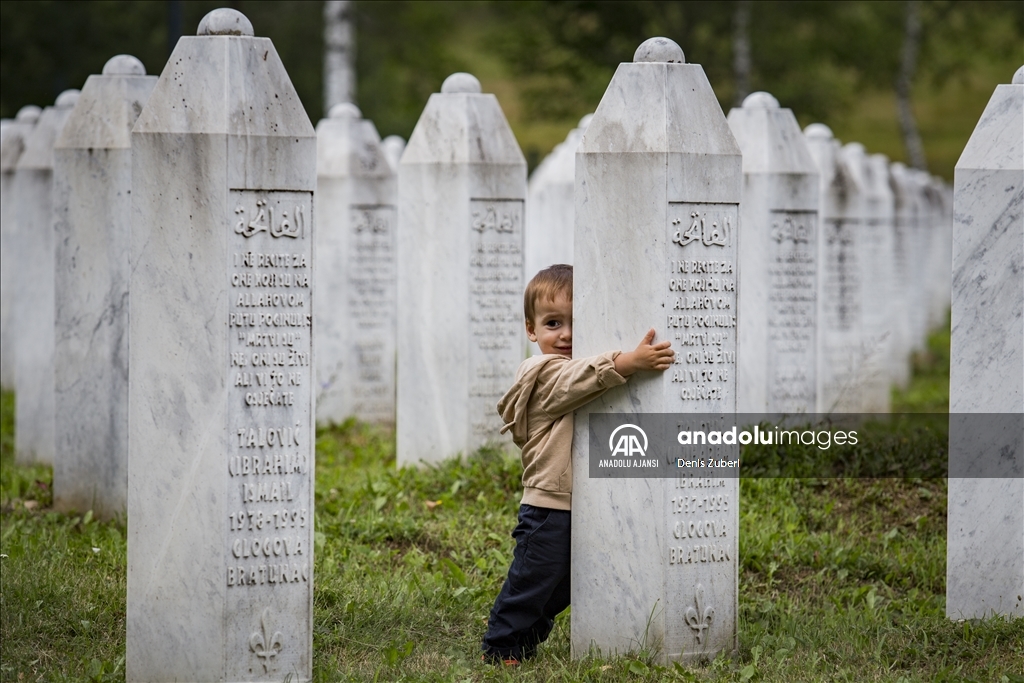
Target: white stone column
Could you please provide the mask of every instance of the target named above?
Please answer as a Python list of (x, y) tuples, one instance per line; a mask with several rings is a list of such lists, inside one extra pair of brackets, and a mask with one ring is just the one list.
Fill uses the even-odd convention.
[(316, 170), (316, 135), (271, 40), (254, 37), (250, 22), (235, 10), (217, 9), (201, 20), (196, 37), (181, 37), (132, 133), (132, 218), (131, 231), (127, 618), (126, 681), (172, 681), (309, 681), (312, 671), (314, 413), (311, 332)]
[(398, 135), (389, 135), (383, 139), (380, 143), (385, 155), (395, 174), (397, 176), (400, 160), (406, 145), (405, 139)]
[(818, 293), (818, 413), (847, 412), (862, 412), (862, 394), (859, 378), (861, 352), (862, 312), (862, 288), (860, 263), (862, 246), (863, 191), (842, 158), (839, 143), (826, 125), (815, 123), (807, 127), (804, 132), (808, 147), (819, 169), (821, 188)]
[[(732, 109), (727, 118), (742, 152), (744, 179), (740, 223), (745, 227), (738, 244), (739, 258), (737, 411), (741, 413), (815, 413), (817, 388), (816, 355), (819, 174), (792, 110), (780, 108), (777, 100), (766, 92), (757, 92), (746, 97), (741, 108)], [(710, 292), (697, 290), (690, 295), (701, 296)]]
[[(995, 615), (1024, 618), (1024, 430), (1020, 428), (1024, 405), (1024, 248), (1024, 70), (1021, 66), (1010, 85), (998, 85), (955, 167), (950, 388), (950, 474), (948, 494), (946, 587), (946, 615), (954, 619), (986, 618)], [(977, 462), (987, 467), (977, 472)], [(988, 422), (1000, 428), (987, 429)]]
[(892, 235), (889, 225), (891, 221), (893, 201), (887, 175), (880, 176), (861, 143), (848, 143), (843, 149), (844, 160), (858, 187), (863, 189), (863, 217), (860, 230), (860, 265), (862, 328), (858, 376), (861, 389), (861, 411), (867, 413), (887, 413), (890, 406), (890, 384), (888, 364), (891, 343), (890, 306), (892, 299)]
[(41, 109), (33, 105), (27, 105), (19, 110), (15, 118), (4, 127), (0, 144), (0, 385), (5, 390), (13, 390), (15, 386), (15, 339), (13, 315), (17, 282), (18, 257), (16, 251), (18, 240), (16, 234), (19, 217), (20, 198), (14, 191), (15, 172), (17, 163), (25, 149), (27, 139), (40, 117)]
[(900, 293), (898, 301), (901, 313), (894, 326), (894, 337), (899, 340), (899, 345), (894, 351), (902, 370), (896, 380), (904, 387), (910, 379), (915, 333), (913, 308), (915, 300), (915, 261), (917, 252), (916, 235), (914, 228), (916, 205), (906, 166), (900, 162), (893, 162), (890, 166), (890, 184), (894, 198), (894, 209), (893, 238), (895, 262), (894, 273), (895, 284)]
[(125, 513), (127, 498), (128, 431), (128, 294), (131, 199), (131, 162), (130, 133), (158, 78), (145, 75), (144, 65), (134, 57), (120, 54), (107, 62), (101, 75), (89, 76), (76, 105), (55, 144), (53, 173), (56, 250), (55, 291), (55, 426), (57, 457), (54, 467), (54, 506), (60, 510), (92, 511), (104, 519)]
[(908, 308), (907, 258), (906, 245), (901, 243), (896, 220), (896, 185), (891, 172), (891, 166), (888, 157), (882, 154), (871, 154), (868, 159), (873, 192), (884, 199), (878, 206), (882, 211), (881, 219), (883, 227), (889, 234), (885, 239), (890, 253), (886, 258), (889, 282), (888, 297), (884, 303), (887, 329), (887, 357), (885, 364), (890, 394), (892, 383), (904, 389), (910, 378), (910, 366), (908, 362), (908, 349), (909, 329), (907, 324)]
[[(737, 649), (738, 479), (717, 479), (701, 492), (720, 497), (727, 509), (707, 514), (683, 513), (677, 503), (691, 494), (692, 479), (590, 479), (589, 415), (600, 413), (734, 414), (736, 407), (736, 272), (742, 168), (741, 153), (701, 65), (684, 63), (683, 51), (671, 39), (653, 38), (640, 45), (632, 61), (618, 67), (581, 141), (576, 158), (573, 356), (584, 357), (615, 349), (632, 350), (651, 326), (657, 330), (655, 340), (669, 339), (676, 352), (676, 364), (665, 373), (641, 373), (576, 412), (573, 451), (572, 609), (571, 630), (573, 656), (582, 657), (595, 647), (606, 653), (633, 651), (642, 643), (658, 646), (660, 661), (711, 657)], [(716, 528), (714, 544), (687, 538), (687, 521), (712, 523)], [(714, 290), (713, 297), (698, 296), (691, 290), (706, 285)]]
[(502, 423), (495, 404), (511, 385), (526, 348), (523, 318), (523, 223), (526, 192), (526, 162), (495, 96), (481, 93), (478, 79), (469, 74), (459, 73), (447, 77), (439, 93), (432, 94), (403, 154), (399, 170), (397, 466), (401, 467), (470, 453), (486, 443), (511, 444), (509, 437), (498, 435)]
[(537, 167), (530, 179), (525, 228), (525, 242), (524, 273), (525, 281), (529, 282), (538, 272), (554, 264), (572, 264), (573, 256), (575, 152), (592, 115), (588, 113)]
[(55, 260), (53, 197), (53, 162), (54, 144), (78, 98), (79, 90), (73, 89), (60, 93), (53, 106), (44, 109), (36, 125), (27, 137), (25, 149), (17, 163), (13, 191), (19, 198), (17, 206), (18, 214), (14, 253), (18, 255), (12, 312), (15, 330), (13, 341), (17, 364), (15, 372), (16, 402), (16, 449), (18, 462), (53, 465), (56, 457), (55, 444), (54, 354)]
[(317, 186), (318, 226), (316, 238), (317, 267), (315, 331), (317, 389), (316, 412), (319, 423), (342, 423), (348, 416), (375, 423), (395, 423), (396, 274), (395, 233), (397, 218), (397, 178), (381, 147), (379, 135), (372, 121), (364, 120), (355, 104), (343, 103), (332, 108), (330, 117), (318, 122)]

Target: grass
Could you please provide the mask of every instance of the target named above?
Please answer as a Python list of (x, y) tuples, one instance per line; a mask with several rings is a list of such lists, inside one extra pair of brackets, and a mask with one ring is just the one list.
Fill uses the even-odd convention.
[[(656, 666), (649, 651), (611, 659), (570, 659), (567, 614), (563, 614), (537, 659), (514, 671), (480, 664), (479, 640), (511, 555), (513, 526), (520, 492), (518, 460), (486, 449), (463, 461), (450, 461), (422, 470), (395, 470), (392, 433), (352, 422), (319, 431), (317, 446), (314, 677), (317, 681), (902, 681), (1024, 681), (1024, 619), (953, 622), (944, 617), (946, 484), (939, 478), (765, 478), (741, 480), (740, 657), (720, 658), (696, 668)], [(124, 679), (125, 531), (123, 524), (98, 522), (89, 515), (62, 515), (49, 510), (49, 470), (13, 465), (12, 396), (3, 395), (0, 548), (0, 681), (119, 681)], [(940, 402), (944, 361), (948, 379), (948, 332), (931, 337), (928, 354), (919, 356), (910, 388), (896, 395), (900, 408), (934, 409)], [(920, 442), (915, 448), (936, 447), (898, 425), (890, 428)]]

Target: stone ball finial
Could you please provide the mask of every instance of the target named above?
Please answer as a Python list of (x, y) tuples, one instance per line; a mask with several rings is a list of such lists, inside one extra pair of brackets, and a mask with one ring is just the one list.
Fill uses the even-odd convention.
[(197, 36), (216, 36), (220, 35), (233, 36), (254, 36), (254, 31), (251, 22), (239, 11), (229, 8), (218, 8), (205, 15), (199, 24), (197, 31)]
[(140, 60), (133, 56), (125, 54), (120, 54), (109, 59), (105, 64), (102, 71), (102, 75), (107, 75), (142, 76), (146, 75), (146, 70), (143, 64)]
[(463, 72), (456, 72), (447, 77), (443, 83), (441, 89), (441, 93), (445, 94), (466, 93), (478, 94), (482, 92), (479, 80), (471, 74)]
[(58, 108), (71, 108), (75, 106), (81, 92), (77, 89), (68, 89), (59, 94), (55, 101), (54, 106)]
[(1019, 85), (1024, 85), (1024, 66), (1021, 66), (1015, 73), (1012, 79), (1012, 84)]
[(742, 108), (747, 109), (780, 109), (779, 101), (769, 93), (762, 91), (758, 91), (748, 95), (744, 100), (742, 104)]
[(830, 140), (834, 138), (833, 132), (831, 130), (827, 125), (820, 123), (812, 123), (805, 128), (803, 132), (807, 138), (817, 140)]
[(41, 108), (35, 105), (26, 105), (19, 109), (15, 117), (17, 122), (35, 124), (38, 120), (41, 114)]
[(843, 148), (845, 152), (854, 154), (858, 154), (862, 155), (866, 154), (866, 149), (864, 145), (858, 142), (850, 142), (845, 144)]
[(586, 130), (595, 115), (593, 113), (589, 113), (581, 118), (578, 123), (577, 128), (584, 130)]
[(685, 64), (685, 58), (682, 48), (674, 41), (664, 37), (653, 37), (642, 43), (637, 49), (632, 62), (671, 63)]
[(343, 102), (334, 105), (330, 108), (328, 116), (331, 119), (351, 118), (356, 119), (361, 118), (361, 111), (355, 104), (348, 102)]

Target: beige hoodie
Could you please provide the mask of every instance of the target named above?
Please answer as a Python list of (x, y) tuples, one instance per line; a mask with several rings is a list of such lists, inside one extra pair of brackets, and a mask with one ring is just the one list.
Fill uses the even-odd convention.
[(511, 430), (514, 442), (522, 449), (524, 494), (521, 503), (559, 510), (571, 510), (572, 474), (571, 456), (574, 424), (573, 411), (598, 397), (610, 388), (623, 384), (628, 380), (615, 371), (614, 360), (621, 352), (613, 351), (589, 358), (572, 359), (552, 354), (534, 356), (522, 362), (517, 371), (516, 382), (499, 402), (497, 408), (505, 423), (501, 433)]

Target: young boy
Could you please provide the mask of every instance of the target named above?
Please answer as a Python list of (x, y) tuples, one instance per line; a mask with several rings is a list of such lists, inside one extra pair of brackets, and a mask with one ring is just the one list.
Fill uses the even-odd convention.
[(525, 321), (528, 339), (537, 343), (543, 355), (528, 358), (518, 368), (515, 384), (500, 401), (497, 409), (506, 423), (501, 432), (511, 429), (514, 441), (522, 450), (524, 492), (515, 530), (516, 548), (506, 580), (492, 608), (482, 645), (485, 661), (514, 665), (534, 655), (538, 644), (548, 638), (556, 616), (570, 604), (570, 567), (573, 411), (616, 386), (625, 383), (630, 375), (643, 370), (665, 371), (675, 358), (668, 341), (652, 345), (655, 332), (652, 328), (633, 352), (613, 351), (589, 358), (572, 359), (572, 266), (555, 265), (537, 274), (528, 285), (524, 297)]

